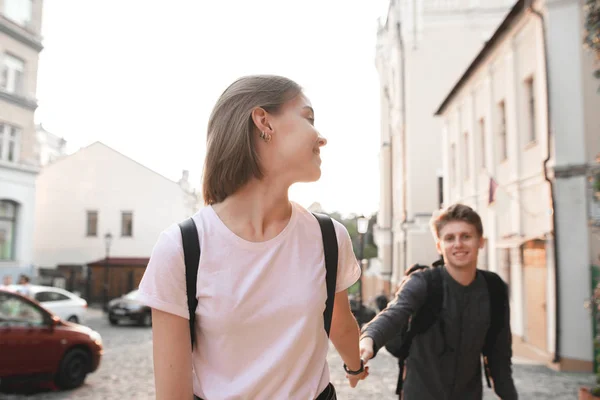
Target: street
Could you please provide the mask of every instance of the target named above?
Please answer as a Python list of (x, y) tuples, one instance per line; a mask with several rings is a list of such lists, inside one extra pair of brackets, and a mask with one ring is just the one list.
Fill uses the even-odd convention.
[[(111, 326), (99, 310), (88, 310), (91, 314), (86, 323), (102, 335), (105, 348), (105, 353), (99, 370), (89, 376), (83, 386), (73, 391), (39, 393), (31, 396), (4, 395), (0, 394), (0, 399), (5, 400), (27, 399), (42, 400), (74, 399), (81, 400), (103, 400), (154, 399), (154, 391), (151, 336), (151, 329), (132, 326)], [(341, 360), (331, 345), (329, 359), (332, 381), (336, 387), (339, 399), (354, 399), (377, 400), (394, 399), (397, 366), (394, 358), (383, 351), (370, 363), (370, 375), (368, 379), (359, 383), (358, 388), (352, 389), (346, 384)], [(576, 399), (578, 387), (593, 382), (592, 374), (575, 374), (557, 373), (542, 366), (515, 364), (515, 379), (521, 400), (560, 399)], [(485, 388), (484, 400), (490, 400), (496, 398), (490, 390)]]

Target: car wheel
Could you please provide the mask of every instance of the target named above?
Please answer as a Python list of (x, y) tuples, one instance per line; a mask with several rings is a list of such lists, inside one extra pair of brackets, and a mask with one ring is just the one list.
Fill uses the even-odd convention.
[(57, 386), (62, 389), (71, 389), (76, 388), (82, 385), (89, 371), (90, 358), (87, 352), (81, 349), (74, 349), (67, 352), (61, 361), (56, 380)]
[(152, 316), (151, 312), (147, 312), (143, 314), (143, 315), (140, 319), (140, 325), (143, 326), (149, 327), (152, 326)]
[(114, 318), (110, 317), (109, 316), (109, 321), (111, 325), (116, 325), (118, 324), (118, 320)]
[(66, 320), (73, 323), (79, 323), (79, 320), (77, 316), (73, 315), (74, 316), (71, 316)]

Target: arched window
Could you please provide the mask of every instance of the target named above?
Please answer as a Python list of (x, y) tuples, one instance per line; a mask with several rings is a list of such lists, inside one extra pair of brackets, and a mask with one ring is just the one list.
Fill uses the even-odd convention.
[(0, 260), (15, 260), (15, 237), (18, 205), (16, 202), (8, 200), (0, 200)]

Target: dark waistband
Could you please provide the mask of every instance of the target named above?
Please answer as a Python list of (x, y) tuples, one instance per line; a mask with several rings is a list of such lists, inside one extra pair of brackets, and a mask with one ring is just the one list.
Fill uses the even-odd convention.
[[(329, 384), (322, 393), (320, 393), (318, 397), (314, 400), (335, 400), (337, 399), (336, 392), (334, 387), (330, 382)], [(194, 396), (194, 400), (204, 400), (196, 396)]]

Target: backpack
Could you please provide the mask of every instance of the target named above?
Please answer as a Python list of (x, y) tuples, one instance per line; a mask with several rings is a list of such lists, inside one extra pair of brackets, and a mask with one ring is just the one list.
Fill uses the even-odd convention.
[[(405, 365), (405, 361), (409, 354), (410, 347), (414, 337), (425, 332), (432, 327), (439, 317), (443, 303), (443, 280), (440, 266), (443, 266), (443, 259), (435, 262), (430, 266), (416, 264), (407, 270), (399, 286), (398, 293), (408, 281), (410, 275), (416, 272), (423, 273), (427, 283), (427, 295), (426, 300), (419, 310), (412, 315), (406, 329), (398, 334), (385, 345), (386, 350), (398, 359), (400, 370), (397, 384), (396, 395), (402, 392)], [(478, 270), (485, 278), (489, 294), (491, 323), (487, 333), (482, 351), (487, 387), (492, 388), (490, 378), (491, 374), (488, 362), (488, 356), (494, 346), (496, 338), (506, 323), (505, 319), (506, 305), (508, 301), (508, 292), (506, 284), (497, 274), (484, 270)]]
[[(189, 324), (192, 348), (194, 347), (195, 317), (195, 312), (198, 302), (196, 295), (196, 290), (197, 276), (200, 258), (200, 249), (198, 233), (195, 223), (191, 217), (178, 224), (181, 230), (185, 265), (187, 299), (189, 314)], [(319, 223), (321, 231), (324, 250), (326, 273), (327, 298), (323, 315), (324, 319), (324, 327), (328, 337), (330, 332), (332, 317), (335, 294), (338, 260), (338, 247), (335, 229), (333, 222), (329, 216), (323, 214), (313, 213)]]

